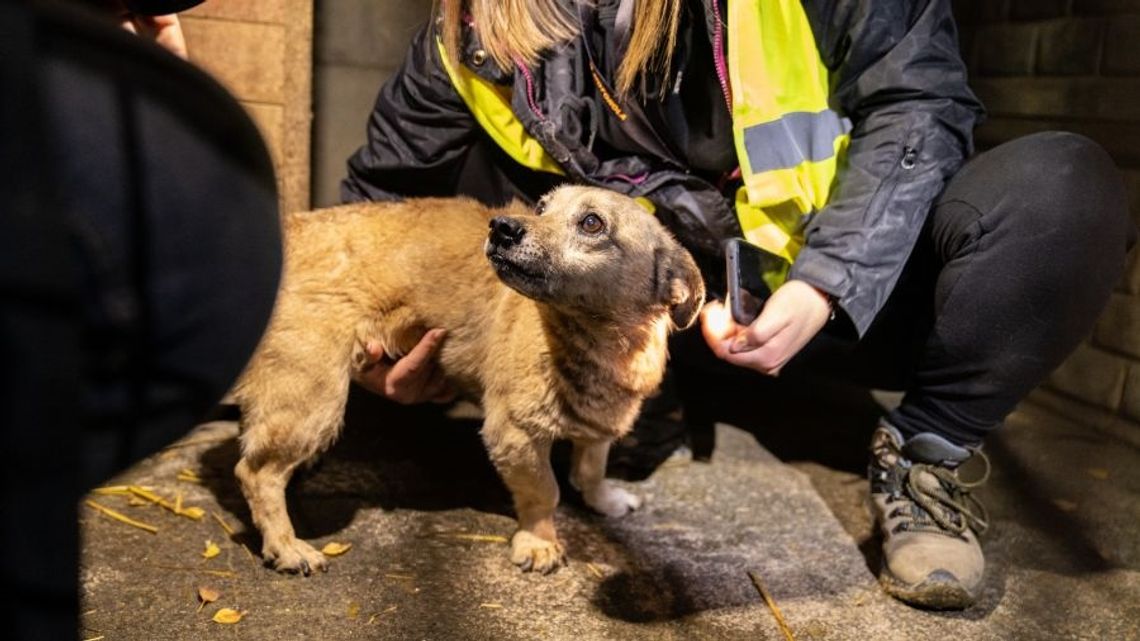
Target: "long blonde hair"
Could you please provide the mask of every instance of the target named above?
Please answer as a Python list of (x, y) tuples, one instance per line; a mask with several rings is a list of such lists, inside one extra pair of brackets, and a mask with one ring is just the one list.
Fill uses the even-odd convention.
[[(465, 19), (472, 19), (486, 53), (502, 69), (510, 69), (516, 60), (528, 66), (537, 64), (543, 51), (579, 36), (578, 22), (561, 0), (441, 0), (439, 10), (441, 16), (444, 45), (453, 64), (457, 62), (462, 25)], [(626, 52), (618, 67), (615, 88), (619, 96), (629, 96), (637, 80), (647, 74), (667, 72), (675, 47), (683, 0), (635, 0), (632, 32)], [(574, 2), (587, 2), (591, 0), (570, 0)]]

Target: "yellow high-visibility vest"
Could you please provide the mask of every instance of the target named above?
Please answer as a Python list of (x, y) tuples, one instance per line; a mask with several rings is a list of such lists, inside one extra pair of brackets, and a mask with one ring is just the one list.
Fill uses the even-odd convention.
[(510, 107), (512, 89), (487, 81), (462, 65), (457, 68), (452, 66), (441, 38), (437, 38), (437, 46), (442, 63), (454, 87), (484, 131), (514, 160), (531, 169), (564, 175), (563, 170), (535, 138), (529, 135)]
[[(728, 0), (727, 52), (734, 139), (743, 184), (736, 194), (735, 208), (745, 239), (791, 261), (802, 247), (804, 217), (826, 205), (849, 142), (850, 122), (829, 108), (829, 72), (821, 59), (811, 27), (800, 0)], [(563, 170), (524, 129), (510, 108), (510, 90), (485, 80), (464, 67), (452, 67), (440, 40), (438, 44), (443, 64), (456, 89), (483, 128), (515, 160), (532, 169), (562, 174)], [(778, 282), (784, 274), (770, 274)]]

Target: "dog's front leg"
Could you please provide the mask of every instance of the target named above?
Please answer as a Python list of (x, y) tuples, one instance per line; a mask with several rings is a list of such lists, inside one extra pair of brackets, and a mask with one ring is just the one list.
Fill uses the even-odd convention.
[(547, 439), (534, 437), (504, 420), (500, 421), (489, 415), (482, 433), (491, 459), (504, 482), (512, 494), (519, 526), (511, 541), (511, 561), (525, 571), (551, 572), (564, 563), (564, 549), (557, 537), (554, 522), (554, 514), (559, 498), (559, 490), (550, 463), (551, 442)]
[(570, 478), (571, 484), (582, 493), (583, 499), (590, 507), (602, 514), (613, 517), (623, 516), (641, 506), (641, 499), (636, 495), (614, 485), (605, 478), (605, 471), (610, 441), (584, 441), (574, 440), (573, 445)]

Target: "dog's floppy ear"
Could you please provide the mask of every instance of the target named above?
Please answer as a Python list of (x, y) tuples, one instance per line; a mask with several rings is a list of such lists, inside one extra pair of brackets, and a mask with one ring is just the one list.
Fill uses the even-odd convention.
[(668, 307), (672, 322), (677, 329), (686, 329), (694, 323), (704, 302), (705, 292), (704, 281), (696, 264), (689, 252), (673, 241), (655, 250), (655, 284), (657, 300)]

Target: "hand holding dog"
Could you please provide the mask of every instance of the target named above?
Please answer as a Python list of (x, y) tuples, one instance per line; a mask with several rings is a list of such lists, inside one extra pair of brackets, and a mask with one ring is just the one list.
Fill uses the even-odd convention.
[(802, 349), (826, 324), (831, 312), (826, 295), (803, 281), (791, 280), (779, 288), (766, 303), (759, 317), (748, 326), (738, 326), (725, 306), (716, 300), (706, 304), (701, 315), (702, 331), (708, 345), (719, 358), (738, 366), (747, 367), (768, 375), (776, 376), (784, 365)]
[(366, 347), (369, 364), (365, 366), (355, 380), (359, 384), (370, 391), (402, 404), (413, 404), (425, 402), (444, 403), (454, 400), (455, 394), (438, 366), (436, 359), (446, 333), (444, 329), (435, 329), (426, 333), (407, 355), (394, 361), (387, 358), (381, 345), (377, 343), (369, 343)]

